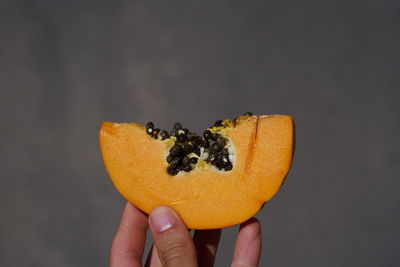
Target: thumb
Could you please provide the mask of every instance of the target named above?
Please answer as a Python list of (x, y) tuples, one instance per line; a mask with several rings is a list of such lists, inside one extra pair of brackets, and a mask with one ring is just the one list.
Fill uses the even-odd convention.
[(154, 240), (161, 263), (165, 266), (183, 266), (188, 267), (197, 266), (196, 251), (192, 238), (186, 227), (179, 217), (171, 208), (165, 206), (161, 206), (154, 209), (149, 215), (149, 224)]

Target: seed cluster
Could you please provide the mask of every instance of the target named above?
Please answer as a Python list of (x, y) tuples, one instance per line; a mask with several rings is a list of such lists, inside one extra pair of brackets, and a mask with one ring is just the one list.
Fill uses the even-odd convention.
[[(168, 164), (167, 171), (170, 175), (175, 175), (182, 171), (189, 172), (194, 169), (199, 160), (203, 160), (220, 170), (229, 171), (233, 169), (233, 149), (226, 138), (217, 132), (233, 122), (229, 121), (217, 120), (214, 124), (203, 132), (203, 136), (200, 136), (195, 133), (191, 132), (187, 128), (183, 128), (181, 123), (176, 122), (170, 132), (156, 128), (152, 122), (148, 122), (146, 126), (146, 131), (152, 138), (157, 139), (165, 140), (167, 139), (174, 140), (174, 145), (170, 148), (169, 153), (166, 158)], [(251, 115), (253, 114), (248, 112), (244, 115)]]

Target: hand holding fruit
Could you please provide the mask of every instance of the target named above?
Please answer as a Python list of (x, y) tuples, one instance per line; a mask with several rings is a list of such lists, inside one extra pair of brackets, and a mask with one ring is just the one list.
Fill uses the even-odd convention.
[[(193, 239), (185, 225), (176, 213), (171, 209), (165, 206), (158, 207), (151, 211), (148, 216), (129, 203), (127, 203), (122, 216), (119, 228), (114, 238), (110, 255), (110, 267), (125, 267), (142, 266), (142, 259), (144, 252), (147, 228), (150, 228), (155, 242), (150, 251), (145, 266), (151, 267), (160, 266), (183, 266), (187, 267), (196, 266), (206, 267), (213, 266), (216, 253), (221, 233), (221, 229), (207, 230), (196, 230)], [(258, 266), (259, 259), (261, 251), (261, 229), (260, 224), (256, 219), (253, 218), (241, 224), (236, 242), (235, 249), (231, 266)]]

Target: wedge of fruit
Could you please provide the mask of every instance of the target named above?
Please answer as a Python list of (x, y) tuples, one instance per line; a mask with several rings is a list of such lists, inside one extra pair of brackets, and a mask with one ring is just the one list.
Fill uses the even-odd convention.
[(203, 137), (191, 132), (177, 122), (170, 132), (158, 129), (150, 122), (145, 126), (134, 123), (120, 123), (104, 122), (101, 126), (99, 137), (101, 151), (103, 160), (110, 177), (118, 191), (130, 202), (148, 214), (155, 206), (166, 205), (172, 207), (181, 217), (190, 229), (210, 229), (226, 227), (240, 223), (251, 217), (278, 191), (288, 172), (291, 165), (294, 146), (294, 126), (292, 117), (285, 115), (274, 115), (258, 116), (248, 113), (233, 120), (220, 120), (204, 131)]

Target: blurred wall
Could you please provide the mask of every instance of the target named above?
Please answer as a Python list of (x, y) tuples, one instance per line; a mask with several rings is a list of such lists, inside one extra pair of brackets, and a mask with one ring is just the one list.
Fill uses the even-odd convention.
[[(399, 208), (400, 130), (400, 3), (396, 1), (253, 1), (249, 2), (177, 1), (21, 1), (2, 0), (0, 4), (0, 115), (1, 121), (0, 240), (0, 266), (107, 266), (109, 248), (124, 202), (113, 187), (101, 163), (97, 141), (97, 132), (101, 121), (132, 121), (144, 123), (151, 120), (163, 128), (168, 128), (177, 120), (198, 131), (220, 118), (233, 117), (246, 111), (262, 114), (293, 114), (297, 125), (297, 148), (293, 167), (284, 187), (257, 216), (262, 221), (264, 246), (261, 266), (400, 266)], [(216, 266), (228, 266), (237, 226), (224, 231)]]

